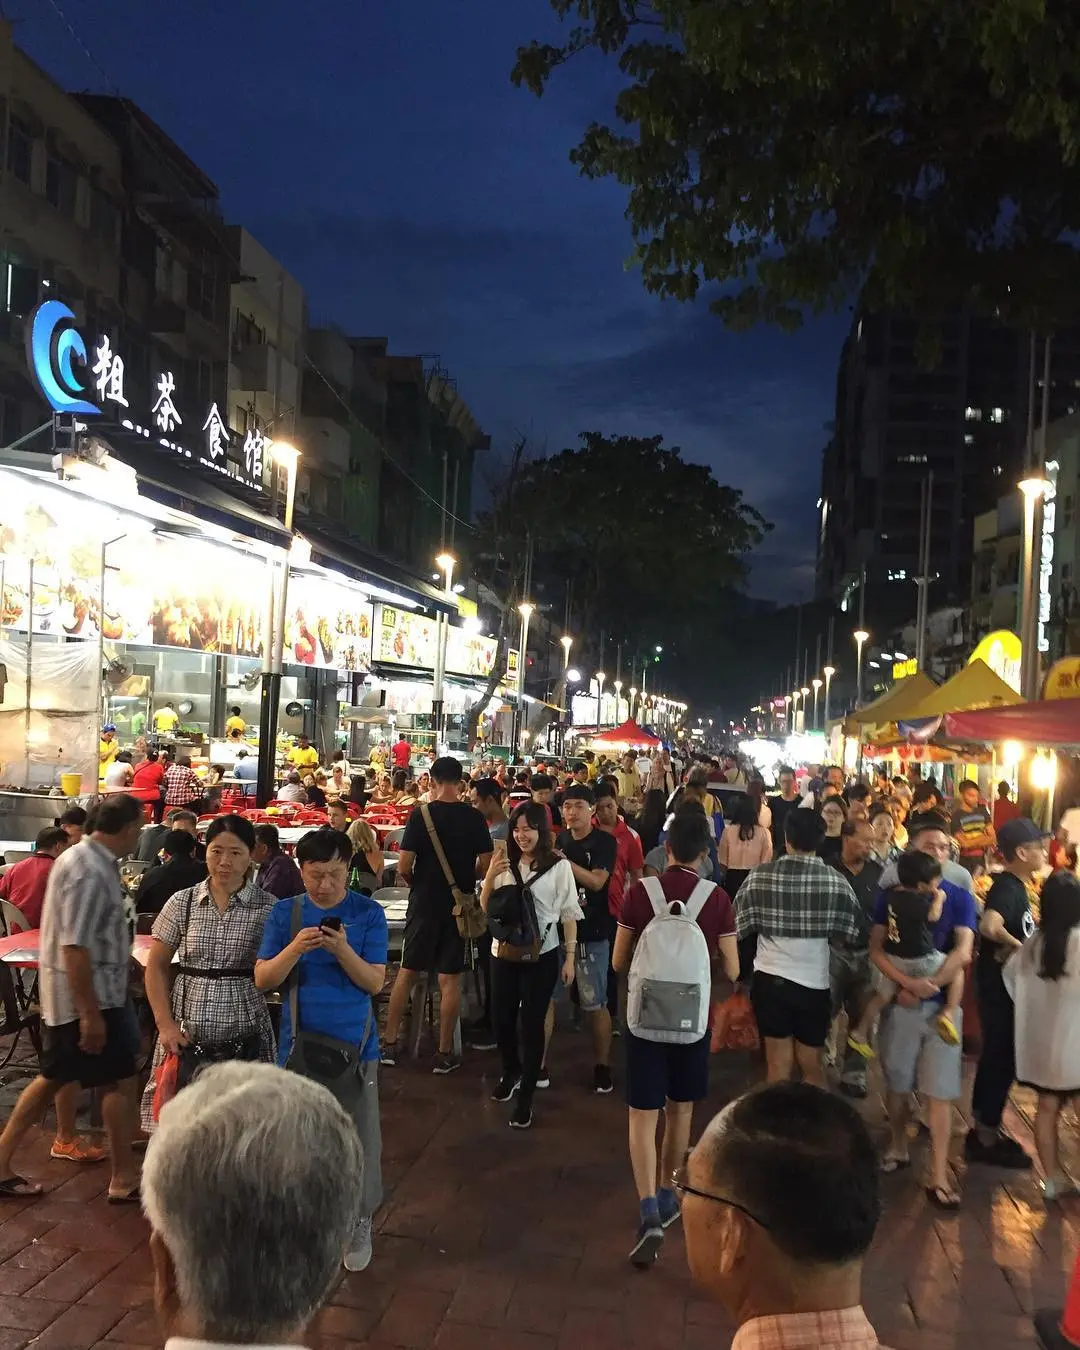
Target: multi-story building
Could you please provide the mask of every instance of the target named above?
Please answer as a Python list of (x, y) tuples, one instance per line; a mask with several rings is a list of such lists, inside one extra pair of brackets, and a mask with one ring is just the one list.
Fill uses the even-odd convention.
[[(919, 574), (918, 551), (922, 483), (932, 470), (931, 573), (936, 585), (934, 602), (967, 598), (970, 589), (972, 522), (1022, 476), (1026, 441), (1030, 351), (1028, 334), (970, 314), (954, 314), (929, 329), (939, 345), (925, 353), (919, 320), (881, 312), (857, 317), (840, 356), (834, 434), (823, 455), (819, 524), (817, 584), (819, 595), (841, 601), (850, 596), (865, 566), (868, 583), (867, 623), (884, 627), (914, 608), (913, 578)], [(1050, 417), (1064, 416), (1080, 407), (1080, 329), (1054, 335), (1050, 388)], [(1041, 403), (1041, 361), (1036, 394)]]
[(123, 351), (130, 398), (149, 399), (163, 373), (173, 376), (177, 403), (194, 409), (225, 408), (228, 385), (230, 286), (239, 277), (232, 243), (221, 213), (217, 186), (152, 119), (128, 98), (76, 93), (75, 100), (98, 121), (120, 148), (124, 194), (120, 304), (125, 320), (114, 344)]
[(303, 288), (267, 250), (242, 226), (229, 226), (228, 235), (240, 275), (231, 288), (228, 417), (230, 429), (241, 438), (254, 429), (269, 437), (289, 440), (294, 438), (299, 407), (306, 327), (306, 302)]
[(4, 102), (4, 139), (0, 173), (0, 444), (10, 444), (42, 423), (40, 396), (28, 380), (24, 350), (24, 320), (43, 299), (58, 298), (71, 306), (78, 323), (107, 331), (122, 324), (121, 214), (124, 200), (121, 148), (102, 126), (13, 43), (10, 24), (0, 20), (0, 95)]
[(1048, 427), (1046, 476), (1053, 488), (1044, 503), (1042, 527), (1042, 556), (1039, 580), (1040, 596), (1040, 635), (1044, 667), (1061, 656), (1080, 654), (1080, 504), (1080, 414), (1062, 419)]
[(1015, 490), (1011, 495), (1001, 497), (994, 508), (977, 516), (973, 524), (973, 549), (970, 628), (972, 641), (976, 642), (989, 633), (1001, 629), (1019, 631), (1019, 579), (1022, 538), (1021, 520), (1022, 510), (1020, 494)]

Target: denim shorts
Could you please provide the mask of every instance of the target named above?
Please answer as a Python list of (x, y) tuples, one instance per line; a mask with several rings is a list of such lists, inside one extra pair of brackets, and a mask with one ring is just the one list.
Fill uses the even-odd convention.
[[(595, 1012), (607, 1006), (607, 987), (610, 952), (610, 943), (607, 939), (577, 944), (576, 950), (575, 975), (580, 1007), (583, 1012)], [(569, 997), (568, 991), (561, 981), (556, 986), (554, 1001), (559, 1002)], [(565, 961), (566, 949), (560, 945), (560, 965)]]

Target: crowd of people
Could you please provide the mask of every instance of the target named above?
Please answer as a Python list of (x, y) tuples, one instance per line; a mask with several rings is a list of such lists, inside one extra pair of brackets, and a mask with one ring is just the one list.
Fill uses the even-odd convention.
[[(887, 778), (848, 782), (840, 769), (780, 770), (774, 794), (733, 755), (703, 760), (659, 750), (647, 756), (539, 762), (524, 768), (438, 757), (422, 776), (395, 762), (389, 789), (408, 810), (394, 880), (409, 891), (400, 956), (380, 1036), (375, 1000), (386, 984), (390, 935), (379, 891), (385, 860), (369, 824), (350, 815), (379, 774), (340, 763), (325, 825), (305, 833), (290, 858), (273, 826), (221, 813), (201, 835), (193, 812), (177, 806), (154, 829), (143, 829), (143, 803), (123, 791), (104, 796), (88, 820), (70, 814), (0, 884), (40, 920), (44, 1044), (39, 1077), (26, 1088), (0, 1136), (0, 1196), (36, 1196), (42, 1188), (13, 1171), (14, 1154), (29, 1125), (55, 1099), (58, 1125), (53, 1156), (98, 1162), (104, 1155), (76, 1134), (75, 1113), (79, 1085), (102, 1088), (115, 1204), (138, 1197), (134, 1144), (155, 1135), (163, 1105), (219, 1060), (273, 1063), (327, 1085), (351, 1117), (366, 1162), (343, 1255), (347, 1269), (362, 1270), (372, 1258), (371, 1218), (382, 1199), (378, 1072), (401, 1064), (410, 1000), (418, 981), (432, 978), (439, 992), (433, 1072), (443, 1077), (461, 1068), (462, 973), (475, 967), (480, 999), (465, 1027), (467, 1053), (498, 1053), (491, 1094), (515, 1130), (531, 1129), (538, 1100), (559, 1073), (559, 1020), (588, 1027), (593, 1072), (581, 1088), (607, 1097), (620, 1076), (629, 1117), (629, 1160), (639, 1205), (630, 1261), (651, 1266), (701, 1177), (731, 1178), (703, 1154), (685, 1170), (694, 1105), (707, 1097), (712, 1013), (735, 991), (748, 994), (777, 1102), (801, 1078), (800, 1110), (840, 1111), (825, 1092), (830, 1051), (842, 1095), (865, 1097), (868, 1063), (879, 1059), (887, 1093), (890, 1139), (877, 1165), (886, 1174), (910, 1167), (908, 1125), (916, 1089), (929, 1126), (928, 1202), (949, 1211), (962, 1203), (948, 1157), (954, 1104), (960, 1096), (966, 979), (973, 975), (982, 1039), (965, 1152), (969, 1163), (1028, 1168), (1031, 1159), (1001, 1122), (1015, 1080), (1039, 1091), (1037, 1139), (1047, 1201), (1072, 1190), (1056, 1140), (1061, 1105), (1080, 1084), (1080, 886), (1066, 854), (1033, 903), (1033, 882), (1049, 868), (1047, 836), (1016, 811), (990, 813), (974, 783), (960, 782), (950, 807), (938, 785)], [(136, 1112), (138, 1030), (127, 981), (131, 937), (116, 860), (141, 853), (154, 857), (135, 898), (152, 927), (144, 990), (154, 1029), (152, 1068)], [(776, 1202), (747, 1179), (747, 1199), (721, 1227)], [(980, 908), (974, 881), (989, 866), (994, 879)], [(738, 1104), (719, 1132), (741, 1130)], [(280, 1025), (265, 996), (280, 991)]]

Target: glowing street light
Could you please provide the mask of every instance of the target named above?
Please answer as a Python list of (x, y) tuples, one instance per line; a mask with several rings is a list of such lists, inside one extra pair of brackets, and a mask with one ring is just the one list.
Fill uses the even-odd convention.
[(836, 668), (830, 665), (824, 667), (823, 672), (825, 679), (824, 718), (824, 722), (827, 726), (829, 719), (829, 705), (831, 681), (836, 672)]
[(869, 639), (870, 635), (866, 630), (859, 629), (852, 634), (857, 646), (857, 674), (856, 707), (861, 706), (862, 698), (862, 683), (863, 651), (865, 644)]
[(564, 654), (564, 671), (569, 665), (570, 653), (573, 642), (573, 638), (569, 635), (563, 635), (559, 640), (562, 646)]
[(814, 678), (811, 682), (814, 694), (813, 730), (818, 730), (818, 707), (819, 695), (823, 681), (819, 678)]

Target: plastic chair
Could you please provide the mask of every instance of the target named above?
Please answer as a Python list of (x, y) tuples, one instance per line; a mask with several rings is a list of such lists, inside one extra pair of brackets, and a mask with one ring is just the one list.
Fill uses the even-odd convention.
[(405, 827), (398, 827), (387, 832), (382, 842), (384, 851), (399, 851), (401, 843), (405, 833)]
[(350, 878), (349, 889), (372, 897), (379, 887), (379, 879), (371, 872), (359, 872)]
[(5, 863), (10, 865), (27, 859), (32, 856), (32, 851), (12, 849), (8, 849), (3, 855)]
[[(23, 1031), (28, 1031), (38, 1061), (41, 1054), (40, 1021), (40, 1010), (36, 1004), (24, 1006), (20, 1000), (11, 967), (0, 961), (0, 1039), (11, 1037), (11, 1044), (0, 1059), (0, 1070), (6, 1069), (14, 1056)], [(33, 1078), (37, 1076), (39, 1066), (36, 1062), (29, 1065), (17, 1065), (0, 1079), (0, 1083), (6, 1083), (16, 1076)]]
[(9, 936), (14, 933), (29, 931), (32, 926), (21, 911), (10, 902), (5, 900), (0, 900), (0, 924), (4, 931), (4, 935)]

